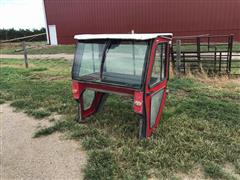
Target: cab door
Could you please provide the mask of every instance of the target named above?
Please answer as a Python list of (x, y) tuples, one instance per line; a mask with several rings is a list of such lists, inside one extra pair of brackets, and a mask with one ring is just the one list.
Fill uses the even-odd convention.
[(146, 132), (145, 136), (148, 137), (152, 134), (153, 130), (158, 126), (161, 116), (162, 111), (165, 103), (166, 97), (166, 90), (168, 77), (169, 57), (169, 40), (158, 37), (154, 42), (151, 50), (150, 61), (149, 63), (147, 75), (145, 87), (145, 129), (146, 127), (145, 132)]

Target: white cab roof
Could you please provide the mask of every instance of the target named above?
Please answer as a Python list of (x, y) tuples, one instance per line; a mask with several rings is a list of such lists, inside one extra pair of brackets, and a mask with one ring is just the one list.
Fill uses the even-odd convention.
[(159, 36), (162, 37), (168, 37), (168, 38), (173, 36), (173, 34), (171, 33), (155, 33), (141, 34), (137, 34), (133, 33), (135, 34), (86, 34), (76, 35), (75, 34), (74, 39), (79, 40), (83, 40), (100, 39), (126, 39), (139, 40), (143, 40), (154, 39)]

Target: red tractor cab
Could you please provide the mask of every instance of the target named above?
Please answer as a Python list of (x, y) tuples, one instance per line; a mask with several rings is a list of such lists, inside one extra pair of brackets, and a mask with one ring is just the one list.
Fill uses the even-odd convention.
[(166, 92), (169, 70), (170, 47), (172, 35), (171, 33), (152, 33), (148, 34), (113, 34), (77, 35), (74, 37), (77, 42), (76, 50), (72, 70), (72, 90), (73, 96), (78, 104), (78, 114), (77, 118), (79, 122), (87, 122), (86, 118), (101, 110), (107, 98), (109, 93), (129, 96), (133, 96), (133, 108), (134, 112), (140, 115), (139, 128), (139, 134), (140, 138), (145, 138), (151, 136), (152, 132), (158, 126), (166, 98)]

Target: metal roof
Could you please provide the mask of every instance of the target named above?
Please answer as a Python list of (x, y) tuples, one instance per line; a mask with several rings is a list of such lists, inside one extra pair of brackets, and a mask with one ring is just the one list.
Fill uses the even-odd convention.
[(139, 34), (133, 33), (135, 34), (86, 34), (76, 35), (75, 34), (74, 39), (81, 40), (99, 39), (125, 39), (140, 40), (144, 40), (153, 39), (159, 36), (162, 37), (171, 37), (174, 35), (171, 33), (153, 33), (143, 34)]

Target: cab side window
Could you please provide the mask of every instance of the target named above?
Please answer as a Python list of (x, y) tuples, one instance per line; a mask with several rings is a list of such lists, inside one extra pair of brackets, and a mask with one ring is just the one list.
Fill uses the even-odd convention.
[(151, 73), (150, 86), (155, 86), (153, 85), (157, 84), (166, 78), (166, 52), (167, 44), (165, 43), (160, 43), (162, 44), (158, 44), (155, 53), (155, 55), (153, 63), (152, 71)]

